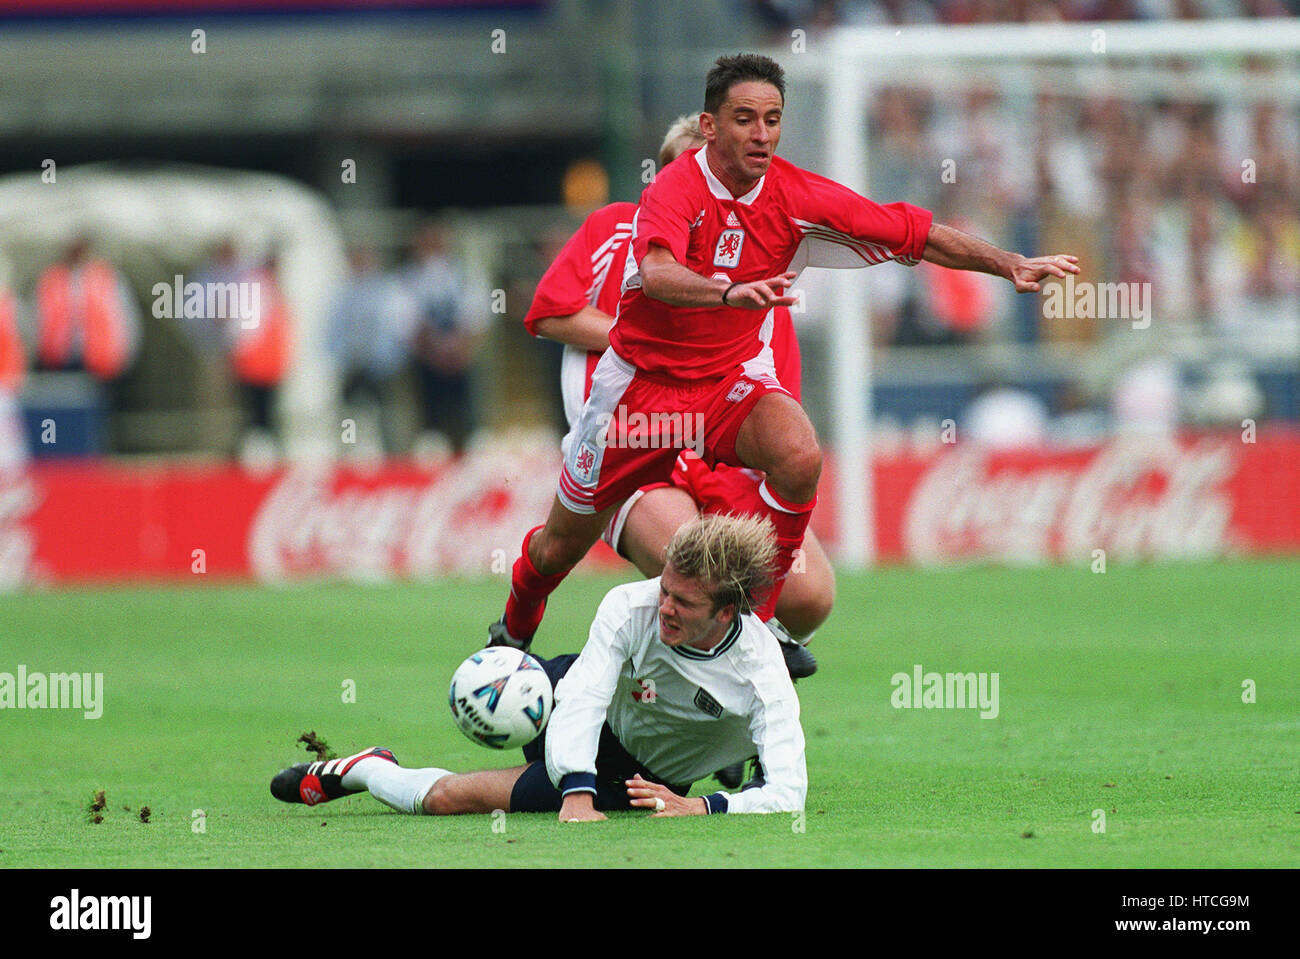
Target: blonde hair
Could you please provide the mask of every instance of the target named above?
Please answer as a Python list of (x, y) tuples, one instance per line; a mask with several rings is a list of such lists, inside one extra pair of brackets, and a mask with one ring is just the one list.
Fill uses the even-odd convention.
[(705, 143), (705, 138), (700, 128), (698, 115), (688, 115), (680, 116), (672, 122), (661, 145), (658, 158), (660, 170), (691, 146), (680, 149), (676, 147), (678, 139), (688, 138), (700, 144)]
[(706, 514), (680, 527), (666, 548), (666, 562), (681, 576), (700, 581), (714, 605), (714, 612), (728, 605), (735, 604), (737, 615), (752, 612), (773, 582), (772, 568), (777, 550), (773, 525), (767, 517)]

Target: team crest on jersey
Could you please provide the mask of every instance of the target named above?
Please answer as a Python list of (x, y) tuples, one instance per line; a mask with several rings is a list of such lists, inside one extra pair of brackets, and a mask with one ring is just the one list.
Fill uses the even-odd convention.
[(728, 394), (725, 398), (727, 402), (736, 403), (744, 399), (754, 389), (754, 384), (745, 380), (738, 380), (733, 386)]
[(723, 712), (723, 708), (719, 702), (703, 688), (699, 687), (693, 701), (700, 709), (714, 718), (720, 718)]
[(744, 240), (744, 231), (739, 229), (729, 229), (723, 231), (719, 238), (715, 252), (713, 264), (718, 267), (733, 268), (738, 265)]
[(588, 443), (584, 442), (580, 446), (579, 452), (574, 458), (574, 466), (573, 471), (575, 479), (584, 484), (590, 483), (594, 472), (598, 453)]

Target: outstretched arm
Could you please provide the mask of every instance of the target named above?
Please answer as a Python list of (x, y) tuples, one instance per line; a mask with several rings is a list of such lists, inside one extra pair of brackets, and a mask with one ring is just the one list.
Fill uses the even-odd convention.
[(923, 259), (942, 267), (988, 273), (1011, 281), (1018, 292), (1037, 292), (1041, 290), (1040, 281), (1049, 276), (1064, 278), (1067, 273), (1079, 274), (1078, 257), (1063, 254), (1029, 258), (1016, 253), (1003, 250), (979, 238), (947, 226), (935, 223), (930, 226)]

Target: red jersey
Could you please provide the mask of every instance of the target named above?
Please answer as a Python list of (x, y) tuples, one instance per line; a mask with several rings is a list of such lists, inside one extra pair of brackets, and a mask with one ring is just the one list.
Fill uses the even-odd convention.
[(578, 230), (567, 242), (540, 281), (524, 323), (530, 334), (537, 335), (535, 324), (539, 318), (574, 315), (584, 306), (591, 305), (613, 316), (617, 311), (627, 247), (631, 234), (636, 205), (628, 202), (617, 202), (598, 209), (589, 215)]
[[(636, 204), (618, 201), (592, 212), (566, 244), (542, 277), (523, 322), (529, 333), (537, 336), (536, 321), (540, 318), (570, 316), (589, 304), (612, 316), (617, 312), (623, 272)], [(601, 355), (599, 351), (587, 351), (565, 344), (561, 365), (561, 391), (567, 419), (572, 424), (590, 392), (591, 376)]]
[(689, 308), (671, 306), (643, 294), (639, 266), (652, 244), (668, 248), (678, 263), (703, 276), (744, 283), (811, 266), (860, 267), (892, 260), (914, 266), (923, 256), (932, 213), (907, 203), (880, 205), (831, 180), (774, 157), (766, 174), (748, 194), (735, 199), (708, 168), (705, 147), (690, 151), (663, 169), (643, 194), (635, 220), (617, 321), (611, 332), (611, 343), (618, 356), (646, 373), (676, 380), (720, 379), (741, 365), (772, 368), (773, 313), (725, 307)]
[[(612, 316), (617, 314), (636, 205), (620, 201), (593, 211), (567, 242), (541, 279), (523, 322), (529, 334), (537, 336), (536, 321), (546, 317), (571, 316), (588, 304)], [(571, 425), (590, 392), (592, 373), (601, 355), (600, 351), (586, 351), (565, 345), (561, 368), (561, 388), (567, 416)], [(785, 387), (798, 399), (801, 379), (799, 348), (789, 310), (783, 307), (776, 311), (773, 345), (777, 375)]]

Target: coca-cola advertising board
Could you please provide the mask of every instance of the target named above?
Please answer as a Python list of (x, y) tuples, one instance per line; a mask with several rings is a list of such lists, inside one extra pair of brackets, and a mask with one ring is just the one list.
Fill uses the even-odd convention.
[[(370, 468), (351, 466), (283, 467), (257, 474), (234, 466), (85, 464), (43, 465), (0, 476), (0, 589), (88, 582), (188, 579), (196, 576), (280, 583), (309, 577), (385, 581), (508, 572), (525, 531), (545, 518), (551, 506), (560, 463), (558, 450), (546, 444), (496, 446), (432, 468), (398, 461)], [(874, 462), (876, 557), (924, 565), (992, 561), (1014, 563), (1087, 562), (1103, 549), (1109, 560), (1209, 558), (1236, 554), (1300, 552), (1300, 435), (1282, 431), (1245, 442), (1233, 434), (1122, 442), (1076, 450), (993, 453), (963, 444)], [(835, 543), (834, 458), (829, 454), (814, 526), (833, 555)], [(587, 562), (599, 566), (621, 562), (601, 544)]]
[(1251, 443), (1232, 433), (1168, 439), (1134, 438), (1079, 450), (990, 452), (971, 445), (950, 447), (925, 457), (904, 457), (875, 464), (877, 556), (925, 565), (968, 561), (997, 561), (1009, 563), (1088, 562), (1102, 549), (1110, 560), (1201, 559), (1240, 554), (1300, 551), (1300, 436), (1290, 433), (1259, 435)]

